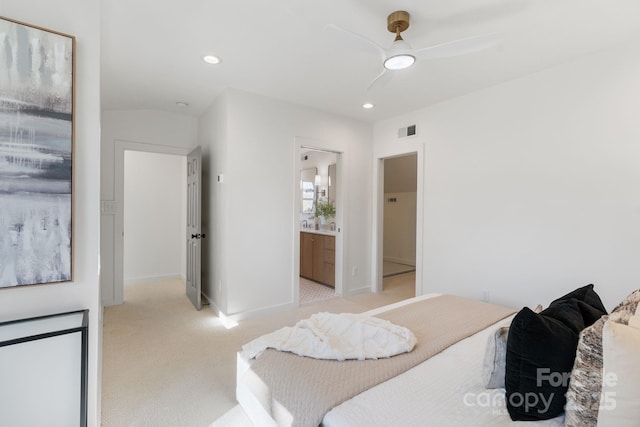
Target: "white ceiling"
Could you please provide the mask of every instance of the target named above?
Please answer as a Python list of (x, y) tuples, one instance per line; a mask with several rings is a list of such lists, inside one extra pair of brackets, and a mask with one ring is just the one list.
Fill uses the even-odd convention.
[[(219, 0), (153, 1), (149, 0), (102, 0), (102, 103), (104, 109), (155, 109), (199, 116), (227, 86), (368, 121), (384, 119), (521, 76), (640, 37), (640, 1), (634, 0)], [(383, 47), (389, 47), (394, 36), (386, 30), (386, 15), (396, 10), (407, 10), (411, 15), (411, 27), (402, 35), (415, 49), (475, 35), (500, 32), (503, 40), (501, 47), (459, 57), (418, 61), (411, 69), (398, 72), (388, 85), (369, 92), (365, 89), (382, 69), (380, 58), (341, 43), (323, 29), (331, 23), (370, 38)], [(206, 53), (222, 57), (223, 64), (211, 66), (201, 60)], [(371, 111), (360, 107), (366, 100), (377, 105)], [(177, 100), (189, 103), (187, 109), (176, 107)]]

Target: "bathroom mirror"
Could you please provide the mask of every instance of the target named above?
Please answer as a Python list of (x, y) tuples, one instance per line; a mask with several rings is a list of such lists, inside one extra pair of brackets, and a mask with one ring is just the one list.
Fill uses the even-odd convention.
[(336, 182), (337, 184), (336, 175), (336, 171), (337, 165), (334, 163), (328, 166), (328, 201), (331, 203), (336, 204)]
[(301, 193), (301, 205), (300, 209), (302, 213), (313, 213), (314, 208), (315, 196), (315, 177), (317, 174), (317, 167), (302, 169), (301, 172), (301, 179), (300, 183)]

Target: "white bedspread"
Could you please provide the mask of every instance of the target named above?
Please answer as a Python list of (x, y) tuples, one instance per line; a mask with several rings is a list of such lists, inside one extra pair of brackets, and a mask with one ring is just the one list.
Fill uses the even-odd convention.
[[(510, 317), (460, 342), (412, 369), (346, 401), (326, 414), (322, 423), (322, 427), (386, 427), (390, 426), (427, 427), (511, 427), (517, 425), (528, 427), (564, 427), (564, 415), (551, 420), (535, 422), (511, 422), (504, 403), (504, 389), (486, 390), (482, 381), (482, 363), (488, 337), (500, 326), (510, 324)], [(244, 409), (236, 408), (233, 413), (211, 426), (222, 427), (272, 426), (276, 425), (241, 379), (250, 368), (251, 362), (244, 354), (238, 353), (238, 383), (237, 396)], [(429, 294), (369, 311), (365, 314), (372, 316), (416, 301), (434, 297), (440, 294)]]
[(243, 346), (243, 357), (250, 359), (257, 357), (268, 348), (294, 353), (298, 355), (321, 359), (339, 360), (356, 359), (360, 360), (385, 358), (411, 351), (416, 343), (416, 338), (410, 330), (382, 319), (361, 314), (344, 313), (340, 314), (322, 312), (300, 321), (294, 327), (285, 327), (260, 337)]
[(471, 426), (510, 427), (517, 425), (533, 427), (564, 427), (564, 415), (547, 421), (513, 422), (509, 417), (505, 404), (505, 389), (485, 389), (482, 377), (482, 364), (488, 336), (501, 326), (509, 324), (513, 316), (450, 347), (432, 358), (394, 378), (368, 390), (341, 404), (325, 415), (321, 427), (383, 427), (392, 426), (415, 427), (467, 427)]

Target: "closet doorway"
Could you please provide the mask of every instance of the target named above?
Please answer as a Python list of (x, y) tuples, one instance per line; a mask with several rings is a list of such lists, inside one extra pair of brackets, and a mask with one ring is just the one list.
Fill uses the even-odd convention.
[(381, 277), (379, 291), (391, 291), (406, 294), (407, 299), (417, 294), (416, 268), (417, 264), (418, 208), (418, 153), (414, 152), (381, 159), (380, 163), (379, 196), (380, 197), (378, 222), (379, 254), (377, 270)]

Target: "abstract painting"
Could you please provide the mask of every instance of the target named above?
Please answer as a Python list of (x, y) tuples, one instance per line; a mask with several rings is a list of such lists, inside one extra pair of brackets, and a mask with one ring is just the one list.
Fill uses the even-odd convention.
[(0, 17), (0, 288), (68, 281), (72, 281), (72, 182), (74, 90), (74, 37)]

